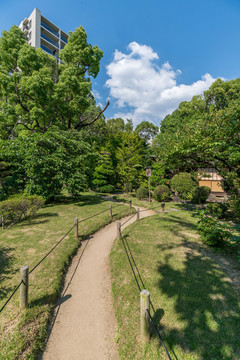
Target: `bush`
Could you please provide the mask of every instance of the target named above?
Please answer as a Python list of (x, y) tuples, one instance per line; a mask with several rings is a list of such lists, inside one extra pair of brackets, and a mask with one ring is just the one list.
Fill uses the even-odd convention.
[(149, 190), (148, 189), (144, 187), (141, 187), (137, 189), (136, 195), (139, 200), (141, 200), (145, 198), (148, 198), (149, 194)]
[(194, 189), (192, 196), (192, 202), (196, 204), (204, 204), (206, 201), (211, 191), (211, 189), (209, 187), (205, 186), (200, 186)]
[(198, 224), (198, 229), (201, 235), (202, 240), (208, 245), (211, 246), (221, 246), (226, 241), (232, 239), (233, 235), (229, 226), (230, 225), (219, 223), (217, 219), (213, 217), (208, 216), (203, 212), (200, 216), (200, 220)]
[(171, 180), (170, 185), (171, 183), (171, 188), (176, 192), (178, 192), (180, 197), (184, 200), (191, 200), (192, 198), (193, 193), (197, 187), (198, 185), (196, 181), (192, 178), (191, 174), (187, 173), (179, 173), (174, 176)]
[(170, 195), (170, 191), (168, 187), (169, 186), (163, 185), (159, 185), (161, 186), (157, 186), (154, 192), (154, 196), (157, 201), (159, 202), (166, 201)]
[(98, 188), (99, 191), (103, 193), (112, 193), (114, 190), (115, 189), (113, 185), (107, 184), (109, 185), (105, 185)]
[(43, 206), (44, 202), (44, 200), (41, 196), (35, 195), (31, 195), (33, 196), (15, 196), (6, 200), (1, 202), (0, 205), (0, 214), (4, 222), (5, 223), (9, 222), (11, 223), (15, 223), (20, 220), (35, 215), (35, 214), (39, 208)]
[(225, 217), (226, 212), (228, 209), (228, 205), (223, 203), (209, 203), (206, 208), (206, 212), (212, 215), (213, 216), (218, 217), (216, 218), (221, 219)]

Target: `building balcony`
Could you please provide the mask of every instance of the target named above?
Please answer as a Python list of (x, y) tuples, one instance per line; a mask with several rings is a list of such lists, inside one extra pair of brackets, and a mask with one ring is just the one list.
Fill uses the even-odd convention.
[(57, 30), (55, 29), (54, 29), (47, 24), (45, 22), (41, 21), (41, 26), (45, 29), (49, 31), (50, 33), (54, 35), (58, 38), (59, 38), (59, 34)]
[(55, 41), (48, 36), (42, 32), (41, 33), (41, 38), (42, 38), (47, 41), (53, 45), (57, 48), (59, 47), (58, 43), (59, 42)]

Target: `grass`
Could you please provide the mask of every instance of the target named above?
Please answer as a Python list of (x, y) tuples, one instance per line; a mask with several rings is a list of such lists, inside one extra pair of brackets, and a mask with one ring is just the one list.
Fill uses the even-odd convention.
[[(240, 299), (239, 282), (240, 268), (236, 258), (230, 252), (224, 255), (209, 248), (200, 241), (196, 226), (198, 219), (195, 212), (183, 210), (183, 206), (176, 204), (167, 204), (167, 210), (174, 208), (180, 210), (152, 216), (130, 226), (123, 232), (124, 237), (128, 244), (133, 256), (143, 283), (139, 280), (142, 288), (149, 290), (154, 308), (151, 312), (155, 322), (160, 327), (162, 335), (173, 360), (238, 360), (240, 356)], [(121, 242), (115, 242), (110, 256), (113, 285), (114, 303), (118, 325), (117, 341), (119, 345), (120, 359), (168, 359), (153, 329), (150, 343), (145, 346), (140, 342), (139, 307), (140, 303), (139, 292), (130, 268), (123, 246)]]
[[(47, 332), (47, 328), (54, 304), (60, 292), (64, 275), (71, 258), (76, 253), (80, 241), (110, 222), (109, 210), (93, 218), (79, 224), (79, 239), (74, 238), (73, 230), (64, 240), (44, 261), (30, 276), (29, 301), (29, 308), (21, 312), (19, 306), (19, 290), (0, 314), (0, 359), (8, 360), (19, 359), (35, 359), (40, 349), (42, 349)], [(22, 222), (0, 233), (0, 309), (19, 282), (20, 266), (28, 265), (31, 270), (39, 261), (73, 225), (75, 216), (80, 221), (110, 207), (110, 202), (103, 200), (101, 196), (93, 193), (86, 193), (77, 199), (69, 197), (59, 197), (57, 203), (48, 205), (41, 209), (35, 217), (27, 221)], [(113, 207), (113, 220), (135, 211), (124, 205), (114, 208), (115, 204), (111, 203)]]
[[(140, 207), (144, 207), (144, 208), (153, 210), (157, 211), (161, 211), (161, 202), (157, 202), (156, 200), (152, 198), (150, 204), (148, 200), (149, 199), (140, 200), (136, 197), (136, 193), (134, 192), (128, 195), (124, 194), (119, 194), (112, 196), (118, 201), (120, 201), (125, 203), (129, 203), (130, 198), (131, 199), (134, 206)], [(187, 208), (190, 206), (187, 204), (174, 204), (171, 202), (165, 202), (165, 210), (167, 211), (177, 206), (177, 210), (179, 208)]]

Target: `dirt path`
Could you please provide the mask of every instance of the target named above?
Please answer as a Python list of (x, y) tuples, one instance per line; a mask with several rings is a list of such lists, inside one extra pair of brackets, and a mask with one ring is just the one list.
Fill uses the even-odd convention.
[[(68, 271), (63, 292), (56, 309), (54, 320), (45, 352), (44, 352), (42, 360), (114, 360), (118, 359), (117, 347), (115, 343), (116, 325), (112, 301), (111, 283), (109, 262), (108, 258), (116, 235), (116, 222), (108, 225), (93, 235), (89, 240), (85, 241), (75, 257)], [(148, 209), (140, 214), (140, 218), (147, 217), (156, 213)], [(123, 228), (136, 220), (136, 215), (123, 227)], [(123, 223), (130, 217), (126, 217), (120, 221)]]

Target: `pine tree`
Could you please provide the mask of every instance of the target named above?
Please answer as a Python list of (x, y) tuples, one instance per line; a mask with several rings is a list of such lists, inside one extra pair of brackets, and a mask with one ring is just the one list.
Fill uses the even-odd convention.
[(101, 192), (111, 192), (114, 190), (113, 181), (114, 173), (112, 161), (109, 152), (103, 150), (100, 154), (100, 156), (96, 167), (93, 175), (94, 177), (93, 183), (97, 189)]

